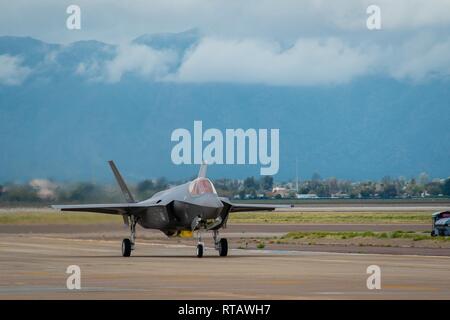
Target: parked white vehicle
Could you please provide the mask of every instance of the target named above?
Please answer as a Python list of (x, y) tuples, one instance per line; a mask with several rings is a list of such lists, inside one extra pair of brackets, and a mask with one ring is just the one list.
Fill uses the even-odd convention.
[(431, 236), (450, 236), (450, 211), (445, 211), (443, 212), (436, 212), (432, 214), (432, 227)]

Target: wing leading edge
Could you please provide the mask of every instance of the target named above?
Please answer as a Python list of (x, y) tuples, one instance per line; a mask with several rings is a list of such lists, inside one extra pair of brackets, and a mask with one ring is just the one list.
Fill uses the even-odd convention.
[(156, 207), (162, 205), (156, 204), (155, 205), (151, 204), (127, 203), (120, 203), (118, 204), (93, 204), (71, 205), (52, 205), (52, 208), (64, 211), (92, 212), (110, 214), (116, 214), (120, 215), (129, 214), (135, 214), (149, 207)]
[(278, 208), (288, 208), (291, 206), (287, 205), (282, 205), (260, 204), (249, 204), (233, 203), (228, 200), (230, 199), (224, 198), (220, 198), (222, 202), (227, 203), (230, 207), (229, 213), (230, 212), (238, 212), (259, 211), (272, 211)]

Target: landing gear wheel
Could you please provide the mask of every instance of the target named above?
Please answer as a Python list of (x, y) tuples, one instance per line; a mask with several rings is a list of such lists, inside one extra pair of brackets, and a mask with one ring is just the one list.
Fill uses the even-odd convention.
[(228, 243), (226, 238), (221, 238), (219, 242), (219, 255), (222, 256), (227, 256), (228, 252)]
[(130, 239), (123, 239), (122, 244), (122, 256), (125, 257), (129, 257), (131, 254), (132, 247)]
[(201, 258), (203, 255), (203, 253), (204, 249), (202, 244), (198, 244), (197, 247), (197, 257)]

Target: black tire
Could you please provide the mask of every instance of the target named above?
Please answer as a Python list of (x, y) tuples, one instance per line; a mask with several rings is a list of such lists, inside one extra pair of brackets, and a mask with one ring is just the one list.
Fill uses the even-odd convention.
[(203, 255), (203, 253), (204, 249), (202, 244), (198, 244), (197, 247), (197, 257), (201, 258)]
[(123, 239), (122, 244), (122, 256), (125, 257), (129, 257), (131, 254), (131, 241), (128, 239)]
[(219, 255), (222, 256), (227, 256), (228, 252), (228, 243), (226, 238), (221, 238), (219, 244)]

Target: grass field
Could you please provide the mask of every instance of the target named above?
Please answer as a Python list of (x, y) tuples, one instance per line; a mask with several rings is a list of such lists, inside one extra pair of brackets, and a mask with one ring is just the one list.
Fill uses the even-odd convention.
[(105, 214), (89, 213), (81, 213), (75, 212), (63, 213), (49, 209), (30, 209), (0, 209), (0, 224), (75, 224), (91, 224), (100, 223), (121, 222), (123, 221), (121, 216)]
[(260, 213), (232, 213), (230, 217), (230, 222), (235, 223), (315, 223), (319, 224), (336, 223), (377, 223), (384, 224), (398, 223), (407, 224), (407, 223), (422, 224), (431, 223), (431, 212), (375, 212), (327, 212), (282, 212)]
[(432, 237), (428, 231), (421, 232), (407, 231), (395, 231), (391, 232), (290, 232), (280, 239), (321, 239), (325, 238), (334, 239), (342, 239), (365, 238), (388, 239), (410, 239), (414, 241), (429, 240), (446, 241), (450, 241), (450, 237)]
[[(229, 220), (230, 223), (301, 223), (329, 224), (346, 223), (368, 223), (391, 224), (399, 223), (404, 224), (412, 223), (417, 224), (429, 224), (431, 221), (431, 212), (374, 212), (293, 212), (247, 213), (231, 213)], [(0, 224), (80, 224), (103, 223), (121, 222), (122, 218), (116, 215), (100, 214), (94, 213), (60, 212), (49, 209), (30, 209), (0, 209)]]

